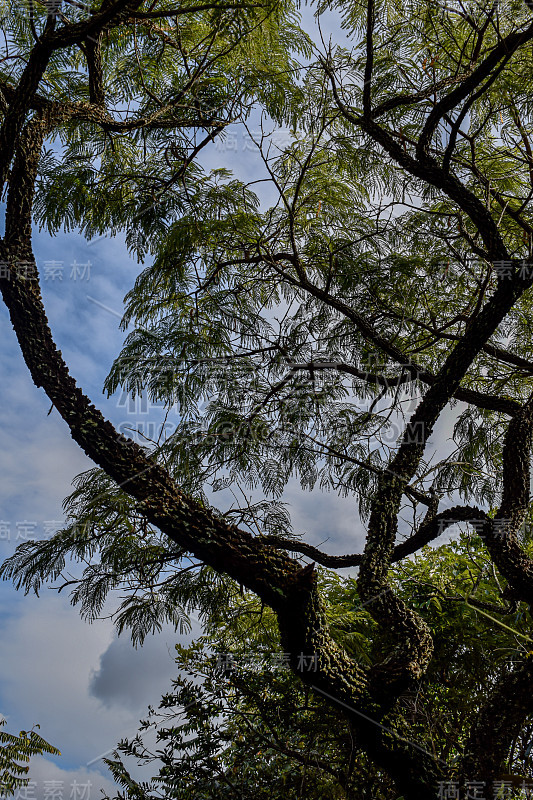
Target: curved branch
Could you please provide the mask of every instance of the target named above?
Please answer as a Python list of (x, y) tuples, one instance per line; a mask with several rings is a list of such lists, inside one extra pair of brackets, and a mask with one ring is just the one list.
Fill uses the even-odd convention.
[[(475, 507), (467, 506), (455, 506), (432, 517), (422, 522), (416, 533), (394, 547), (390, 562), (395, 563), (416, 552), (444, 533), (447, 528), (459, 522), (469, 522), (475, 524), (477, 529), (479, 525), (488, 519), (485, 512)], [(309, 544), (291, 538), (274, 535), (261, 536), (261, 541), (290, 552), (299, 553), (328, 568), (342, 568), (360, 566), (364, 554), (338, 555), (330, 555)]]
[(502, 458), (503, 491), (501, 503), (496, 516), (484, 526), (480, 533), (492, 560), (509, 584), (508, 593), (510, 598), (524, 600), (533, 608), (533, 562), (521, 548), (518, 538), (518, 533), (528, 512), (530, 499), (530, 464), (533, 435), (533, 402), (531, 398), (519, 414), (510, 421), (505, 437)]
[[(228, 524), (219, 516), (182, 493), (162, 467), (147, 456), (137, 444), (120, 436), (76, 385), (53, 342), (36, 283), (22, 280), (14, 272), (10, 279), (0, 279), (0, 287), (25, 360), (36, 386), (41, 386), (68, 425), (73, 438), (93, 461), (101, 467), (129, 494), (139, 502), (147, 519), (178, 545), (218, 571), (227, 574), (252, 591), (277, 612), (284, 649), (291, 654), (291, 665), (305, 681), (311, 679), (346, 702), (356, 703), (366, 691), (365, 672), (330, 638), (324, 609), (316, 585), (316, 574), (245, 531)], [(298, 658), (303, 653), (317, 655), (317, 672), (306, 674)], [(13, 256), (2, 243), (0, 255), (4, 261), (13, 262)], [(26, 261), (32, 255), (26, 249)]]
[(465, 80), (471, 74), (471, 70), (456, 76), (442, 79), (436, 82), (431, 86), (414, 93), (408, 94), (409, 93), (402, 94), (388, 100), (384, 101), (373, 108), (370, 113), (370, 118), (375, 119), (383, 114), (400, 106), (412, 105), (418, 102), (434, 97), (435, 93), (441, 89)]
[[(276, 264), (276, 260), (287, 260), (292, 263), (293, 255), (281, 253), (271, 257), (259, 256), (248, 259), (242, 259), (235, 263), (257, 263), (264, 261), (269, 264), (286, 280), (293, 285), (305, 290), (310, 294), (341, 313), (353, 322), (362, 334), (404, 369), (412, 379), (419, 379), (431, 385), (437, 382), (437, 376), (425, 369), (394, 344), (379, 333), (369, 321), (339, 298), (331, 296), (328, 292), (316, 286), (303, 276), (296, 278), (289, 276), (281, 265)], [(520, 403), (511, 399), (488, 395), (477, 391), (461, 387), (456, 383), (450, 396), (482, 408), (505, 413), (511, 416), (520, 411)], [(515, 282), (521, 293), (532, 284), (533, 280), (523, 281), (517, 276)], [(363, 379), (368, 373), (355, 367), (348, 366), (347, 371)], [(512, 281), (505, 281), (503, 296), (507, 294)], [(516, 299), (508, 306), (509, 311)], [(380, 380), (386, 380), (383, 376)]]
[[(418, 379), (431, 386), (437, 381), (436, 376), (428, 370), (416, 368), (412, 362), (403, 365), (408, 373), (403, 375), (390, 377), (368, 372), (357, 367), (339, 362), (316, 362), (312, 361), (305, 364), (289, 364), (292, 372), (299, 370), (314, 371), (333, 369), (356, 377), (371, 384), (385, 388), (393, 387), (409, 383), (414, 379)], [(497, 411), (512, 416), (520, 410), (521, 406), (518, 402), (509, 398), (504, 398), (459, 386), (453, 393), (454, 398), (487, 410)], [(459, 337), (453, 337), (454, 340)]]
[(525, 31), (510, 33), (497, 44), (481, 64), (465, 79), (463, 83), (439, 101), (430, 113), (422, 130), (417, 147), (417, 156), (420, 161), (424, 161), (428, 154), (430, 142), (434, 132), (443, 116), (452, 110), (479, 86), (481, 82), (493, 74), (499, 62), (508, 60), (519, 47), (533, 38), (533, 22)]
[[(147, 115), (124, 121), (117, 120), (109, 114), (107, 110), (101, 106), (91, 102), (81, 102), (71, 103), (62, 101), (61, 105), (63, 112), (62, 122), (71, 119), (98, 124), (105, 132), (116, 133), (129, 132), (134, 130), (167, 128), (171, 125), (175, 127), (191, 127), (196, 126), (215, 127), (223, 121), (213, 118), (194, 118), (170, 119), (163, 117), (166, 113), (176, 111), (176, 102), (172, 101)], [(50, 109), (59, 104), (36, 93), (28, 104), (30, 109), (40, 112)], [(0, 81), (0, 88), (8, 102), (12, 102), (18, 93), (18, 87), (14, 87), (4, 81)]]
[(106, 25), (119, 22), (127, 9), (134, 10), (143, 0), (118, 0), (110, 6), (104, 3), (105, 9), (94, 15), (89, 21), (66, 26), (58, 31), (54, 31), (53, 16), (49, 18), (45, 33), (32, 50), (25, 68), (11, 99), (0, 130), (0, 196), (5, 184), (9, 168), (19, 136), (33, 102), (35, 94), (54, 50), (83, 41), (100, 33)]
[[(533, 373), (533, 361), (497, 346), (488, 343), (482, 346), (482, 351), (496, 359), (504, 363), (519, 367), (521, 369)], [(451, 341), (459, 341), (461, 337), (459, 334), (448, 333), (444, 331), (444, 326), (438, 329), (413, 317), (408, 317), (401, 315), (390, 308), (387, 308), (387, 314), (397, 319), (402, 319), (413, 324), (417, 327), (430, 333), (440, 339), (445, 339)], [(516, 403), (515, 413), (521, 408), (520, 404)], [(486, 396), (490, 398), (493, 396)]]
[(381, 127), (371, 117), (357, 117), (340, 98), (334, 73), (329, 63), (323, 65), (329, 77), (336, 105), (343, 117), (354, 125), (361, 128), (375, 141), (403, 168), (413, 176), (438, 188), (450, 197), (470, 218), (479, 231), (488, 253), (489, 258), (495, 261), (510, 259), (509, 254), (496, 224), (490, 213), (478, 197), (465, 187), (456, 176), (444, 170), (435, 160), (424, 154), (423, 160), (418, 160), (411, 156), (394, 138), (387, 130)]
[[(219, 572), (225, 573), (255, 593), (277, 613), (284, 649), (291, 654), (291, 667), (306, 680), (311, 680), (344, 702), (357, 703), (366, 693), (367, 683), (366, 674), (329, 635), (325, 610), (317, 588), (317, 577), (312, 567), (308, 568), (243, 530), (229, 524), (219, 515), (183, 493), (162, 466), (154, 461), (140, 446), (122, 436), (91, 402), (76, 384), (53, 340), (42, 302), (31, 245), (29, 225), (36, 173), (43, 139), (46, 131), (46, 119), (29, 123), (16, 149), (15, 164), (7, 201), (9, 216), (6, 240), (0, 240), (0, 259), (11, 266), (10, 275), (0, 277), (0, 288), (25, 361), (36, 386), (44, 388), (50, 400), (69, 427), (72, 437), (89, 457), (138, 502), (146, 519), (182, 548)], [(316, 656), (317, 672), (306, 673), (300, 658), (302, 653)], [(18, 275), (17, 266), (21, 261), (31, 265), (31, 281)]]
[(258, 3), (243, 4), (241, 3), (206, 3), (197, 5), (178, 7), (167, 10), (141, 12), (137, 11), (130, 14), (131, 18), (140, 20), (155, 19), (174, 17), (189, 13), (196, 13), (208, 10), (247, 10), (251, 8), (264, 8), (264, 4)]

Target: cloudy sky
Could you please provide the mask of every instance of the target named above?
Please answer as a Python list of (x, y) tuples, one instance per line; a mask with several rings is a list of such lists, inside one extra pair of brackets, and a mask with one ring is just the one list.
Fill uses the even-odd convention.
[[(9, 582), (0, 583), (0, 632), (3, 652), (0, 662), (0, 710), (8, 719), (7, 729), (14, 733), (40, 723), (40, 734), (62, 751), (61, 757), (36, 758), (31, 769), (32, 786), (19, 796), (35, 800), (92, 800), (100, 796), (100, 787), (110, 791), (113, 784), (99, 756), (106, 753), (124, 736), (133, 736), (148, 704), (156, 705), (175, 673), (173, 648), (180, 635), (167, 628), (135, 651), (126, 635), (117, 638), (108, 619), (84, 624), (66, 596), (46, 587), (39, 598), (16, 591)], [(147, 422), (146, 406), (128, 404), (119, 393), (108, 401), (102, 394), (102, 384), (125, 336), (118, 329), (124, 298), (140, 269), (119, 239), (103, 239), (92, 244), (73, 233), (51, 237), (35, 230), (34, 246), (41, 274), (44, 299), (53, 334), (75, 378), (97, 406), (117, 425)], [(72, 478), (92, 464), (71, 440), (67, 427), (42, 392), (33, 385), (22, 359), (5, 307), (0, 308), (1, 361), (0, 366), (0, 559), (11, 555), (18, 543), (32, 537), (42, 538), (62, 525), (62, 500), (70, 493)], [(307, 533), (306, 539), (316, 545), (325, 541), (328, 552), (355, 552), (362, 548), (362, 529), (352, 500), (341, 501), (330, 493), (303, 497), (292, 483), (284, 498), (292, 504), (295, 530)], [(232, 164), (241, 178), (252, 176), (257, 162), (248, 139), (238, 134), (205, 154), (206, 165)], [(446, 419), (437, 434), (439, 440), (449, 435), (451, 419)], [(322, 25), (325, 37), (329, 36), (327, 25)]]

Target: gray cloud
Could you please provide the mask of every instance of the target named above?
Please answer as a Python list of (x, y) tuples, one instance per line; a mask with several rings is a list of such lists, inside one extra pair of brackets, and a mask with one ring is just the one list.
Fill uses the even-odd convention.
[(101, 656), (98, 669), (92, 672), (89, 687), (89, 694), (98, 699), (107, 708), (120, 706), (140, 713), (144, 711), (147, 705), (156, 703), (162, 693), (170, 689), (171, 680), (176, 674), (176, 666), (174, 662), (174, 644), (180, 636), (172, 630), (168, 630), (163, 634), (148, 637), (141, 648), (134, 649), (126, 633), (114, 639)]

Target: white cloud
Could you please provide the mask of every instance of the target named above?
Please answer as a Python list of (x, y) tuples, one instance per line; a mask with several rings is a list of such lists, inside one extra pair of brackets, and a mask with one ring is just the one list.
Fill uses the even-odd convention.
[[(19, 800), (97, 800), (102, 797), (102, 789), (111, 797), (115, 796), (117, 787), (112, 779), (95, 768), (63, 769), (60, 765), (61, 757), (57, 757), (55, 761), (51, 761), (49, 757), (35, 757), (30, 764), (30, 770), (28, 774), (30, 781), (26, 789), (20, 791)], [(14, 800), (18, 800), (16, 794)]]
[[(93, 465), (72, 439), (67, 426), (55, 411), (48, 415), (50, 404), (43, 392), (34, 386), (20, 357), (20, 364), (9, 373), (8, 379), (0, 383), (0, 405), (1, 411), (0, 438), (0, 467), (2, 478), (0, 485), (0, 519), (9, 524), (9, 531), (2, 534), (0, 544), (2, 556), (9, 555), (20, 540), (17, 522), (27, 521), (36, 523), (35, 534), (39, 539), (45, 534), (43, 522), (63, 519), (62, 501), (71, 491), (71, 484), (73, 476)], [(13, 361), (16, 344), (7, 342), (5, 349)], [(4, 326), (0, 322), (0, 333)]]
[(131, 723), (131, 714), (121, 713), (111, 715), (105, 712), (95, 698), (90, 697), (88, 690), (91, 671), (97, 668), (100, 655), (107, 648), (113, 636), (111, 624), (105, 621), (92, 625), (84, 624), (65, 598), (54, 595), (43, 595), (40, 599), (30, 596), (17, 605), (18, 613), (11, 615), (1, 626), (2, 640), (6, 643), (0, 668), (0, 682), (3, 704), (10, 729), (28, 728), (37, 723), (41, 725), (41, 733), (46, 740), (60, 749), (68, 763), (86, 763), (93, 754), (100, 751), (103, 733), (120, 738), (122, 726)]
[[(0, 586), (0, 632), (3, 648), (0, 670), (0, 708), (8, 719), (8, 730), (18, 732), (39, 722), (41, 736), (61, 749), (62, 757), (36, 759), (30, 776), (40, 781), (57, 779), (69, 784), (106, 771), (101, 761), (84, 766), (115, 746), (121, 738), (135, 735), (140, 718), (145, 716), (148, 703), (157, 705), (162, 693), (169, 690), (176, 668), (173, 659), (173, 645), (180, 637), (172, 631), (147, 640), (145, 647), (135, 651), (126, 636), (117, 641), (110, 621), (99, 621), (91, 625), (83, 622), (67, 598), (43, 588), (40, 598), (18, 594), (8, 582)], [(54, 409), (48, 417), (50, 403), (42, 390), (34, 387), (5, 310), (0, 313), (0, 334), (3, 344), (0, 390), (0, 468), (3, 476), (0, 485), (0, 519), (10, 523), (12, 538), (0, 540), (1, 557), (9, 556), (19, 542), (17, 523), (23, 520), (37, 522), (36, 534), (41, 537), (44, 521), (63, 520), (62, 501), (71, 491), (72, 477), (94, 465), (72, 440), (67, 427)], [(85, 298), (86, 287), (79, 284), (69, 285), (65, 278), (63, 286), (44, 286), (51, 327), (59, 345), (74, 362), (74, 370), (84, 377), (84, 388), (102, 401), (101, 383), (122, 339), (117, 318), (90, 305)], [(129, 260), (119, 242), (113, 241), (100, 244), (99, 257), (107, 272), (94, 273), (93, 291), (120, 311), (123, 296), (139, 268)], [(84, 260), (70, 242), (50, 242), (41, 259)], [(111, 417), (125, 414), (114, 401), (100, 403)], [(100, 778), (100, 785), (112, 786), (111, 780)], [(41, 800), (44, 787), (33, 796)], [(75, 800), (66, 793), (63, 800)]]
[[(40, 735), (60, 749), (65, 766), (103, 764), (98, 759), (113, 749), (121, 739), (133, 737), (137, 733), (139, 719), (145, 718), (148, 704), (158, 706), (161, 695), (171, 689), (171, 681), (178, 671), (174, 661), (174, 645), (179, 639), (183, 643), (190, 638), (181, 636), (168, 627), (160, 634), (147, 639), (143, 648), (135, 649), (126, 635), (117, 639), (110, 620), (99, 620), (91, 625), (82, 621), (66, 599), (56, 595), (38, 597), (29, 596), (17, 604), (17, 612), (3, 618), (0, 634), (6, 644), (0, 666), (1, 707), (7, 719), (7, 730), (14, 732), (40, 724)], [(195, 624), (194, 633), (199, 634), (199, 628)]]

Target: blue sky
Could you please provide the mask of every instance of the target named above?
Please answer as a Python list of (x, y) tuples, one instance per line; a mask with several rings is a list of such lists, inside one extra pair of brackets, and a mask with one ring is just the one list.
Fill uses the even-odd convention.
[[(91, 796), (98, 797), (97, 784), (112, 787), (101, 762), (87, 770), (85, 765), (124, 736), (132, 734), (148, 703), (156, 703), (175, 672), (172, 649), (179, 637), (171, 630), (148, 641), (143, 649), (134, 650), (126, 636), (117, 641), (109, 620), (89, 625), (82, 622), (66, 596), (45, 588), (39, 598), (18, 593), (8, 581), (0, 584), (0, 626), (3, 645), (0, 666), (0, 708), (7, 717), (11, 732), (40, 723), (42, 735), (61, 749), (61, 758), (35, 760), (35, 798), (44, 797), (45, 780), (64, 781), (64, 796), (68, 799), (74, 780), (81, 784), (92, 781)], [(7, 557), (24, 538), (35, 534), (39, 537), (60, 526), (63, 516), (62, 501), (71, 490), (71, 479), (92, 464), (72, 440), (67, 427), (54, 409), (49, 416), (50, 404), (43, 391), (34, 386), (22, 359), (5, 307), (0, 312), (0, 328), (3, 350), (0, 368), (0, 455), (3, 479), (0, 488), (0, 557)], [(123, 296), (139, 270), (119, 240), (105, 240), (91, 246), (74, 233), (51, 238), (35, 232), (35, 251), (42, 275), (48, 262), (63, 262), (63, 279), (42, 279), (43, 293), (51, 328), (73, 374), (90, 397), (117, 425), (130, 418), (119, 396), (108, 401), (102, 394), (102, 383), (122, 341), (118, 317), (89, 300), (90, 296), (120, 313)], [(90, 268), (75, 270), (76, 276), (71, 276), (73, 262), (86, 265), (90, 261)]]

